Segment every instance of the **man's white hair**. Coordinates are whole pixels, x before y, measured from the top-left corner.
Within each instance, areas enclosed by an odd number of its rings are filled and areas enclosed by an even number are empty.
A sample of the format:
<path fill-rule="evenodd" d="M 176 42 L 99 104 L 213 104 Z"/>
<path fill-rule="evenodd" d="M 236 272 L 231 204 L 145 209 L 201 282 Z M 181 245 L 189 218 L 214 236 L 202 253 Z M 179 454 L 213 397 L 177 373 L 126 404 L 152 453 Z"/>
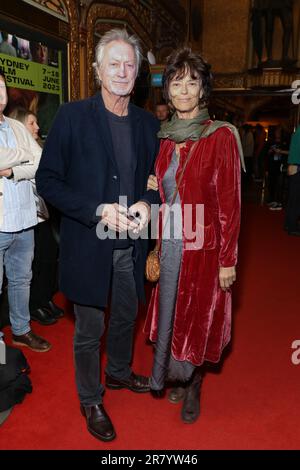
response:
<path fill-rule="evenodd" d="M 95 51 L 95 61 L 93 65 L 95 72 L 97 82 L 100 83 L 97 70 L 101 67 L 103 61 L 105 48 L 110 42 L 115 41 L 122 41 L 126 43 L 132 47 L 134 51 L 136 67 L 136 77 L 143 57 L 139 39 L 134 35 L 129 35 L 126 29 L 120 29 L 116 28 L 107 32 L 102 36 L 97 45 Z"/>

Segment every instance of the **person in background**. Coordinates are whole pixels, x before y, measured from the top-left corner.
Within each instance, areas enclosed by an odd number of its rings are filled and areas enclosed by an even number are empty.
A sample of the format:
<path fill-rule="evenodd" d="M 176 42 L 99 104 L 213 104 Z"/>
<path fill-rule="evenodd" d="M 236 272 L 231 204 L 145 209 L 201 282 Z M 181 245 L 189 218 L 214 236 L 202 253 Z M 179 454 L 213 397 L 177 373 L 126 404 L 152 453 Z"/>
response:
<path fill-rule="evenodd" d="M 11 43 L 12 45 L 16 51 L 17 57 L 21 56 L 20 55 L 19 43 L 18 38 L 14 33 L 12 36 Z"/>
<path fill-rule="evenodd" d="M 266 132 L 261 124 L 256 124 L 254 132 L 254 152 L 253 159 L 254 181 L 257 182 L 263 182 L 264 162 L 266 143 Z"/>
<path fill-rule="evenodd" d="M 9 313 L 12 330 L 13 344 L 27 347 L 34 351 L 41 352 L 49 351 L 51 347 L 50 343 L 33 332 L 30 325 L 29 299 L 30 293 L 30 285 L 32 274 L 31 268 L 34 251 L 34 232 L 33 227 L 38 223 L 36 207 L 31 181 L 34 177 L 40 160 L 41 149 L 26 129 L 23 124 L 13 119 L 6 117 L 3 113 L 8 100 L 4 73 L 0 69 L 0 159 L 1 165 L 0 178 L 0 283 L 2 287 L 4 265 L 8 282 L 8 291 Z"/>
<path fill-rule="evenodd" d="M 253 171 L 253 165 L 254 143 L 254 138 L 252 130 L 252 126 L 247 124 L 244 124 L 240 130 L 241 142 L 243 150 L 246 168 L 245 178 L 248 180 L 252 177 Z"/>
<path fill-rule="evenodd" d="M 183 401 L 181 417 L 185 424 L 196 422 L 200 412 L 200 393 L 203 376 L 203 366 L 204 361 L 219 362 L 223 350 L 230 341 L 231 329 L 231 287 L 236 278 L 237 246 L 240 223 L 240 161 L 242 149 L 237 129 L 229 123 L 211 120 L 207 108 L 212 82 L 210 67 L 199 54 L 193 53 L 188 47 L 174 51 L 168 59 L 163 77 L 164 96 L 175 111 L 170 122 L 165 125 L 158 134 L 161 139 L 160 149 L 155 166 L 155 170 L 162 202 L 171 207 L 170 224 L 167 229 L 167 220 L 163 216 L 159 282 L 152 292 L 145 328 L 155 345 L 154 361 L 150 383 L 154 396 L 162 396 L 167 380 L 177 383 L 168 396 L 172 403 Z"/>
<path fill-rule="evenodd" d="M 74 303 L 75 323 L 74 349 L 76 380 L 81 412 L 86 421 L 88 431 L 95 437 L 103 441 L 112 441 L 116 436 L 115 428 L 103 405 L 104 386 L 100 383 L 100 341 L 105 329 L 105 311 L 111 286 L 111 305 L 106 342 L 107 360 L 105 385 L 112 390 L 127 389 L 137 393 L 150 392 L 149 377 L 132 372 L 131 364 L 134 330 L 138 301 L 144 299 L 144 272 L 148 241 L 140 237 L 134 240 L 126 235 L 129 229 L 138 232 L 147 227 L 150 217 L 150 205 L 159 201 L 158 192 L 146 190 L 148 177 L 153 168 L 158 148 L 157 133 L 160 125 L 152 114 L 130 103 L 130 96 L 134 86 L 142 56 L 138 39 L 121 29 L 113 29 L 103 35 L 96 48 L 95 74 L 102 91 L 91 98 L 77 102 L 68 103 L 60 108 L 46 141 L 36 179 L 38 192 L 52 205 L 62 212 L 60 236 L 60 290 Z M 139 222 L 131 220 L 139 214 Z"/>
<path fill-rule="evenodd" d="M 161 125 L 161 126 L 168 122 L 169 121 L 170 113 L 169 106 L 163 101 L 157 104 L 156 103 L 155 114 Z M 157 179 L 155 175 L 151 174 L 148 179 L 147 188 L 147 190 L 155 190 L 155 192 L 158 188 Z"/>
<path fill-rule="evenodd" d="M 168 105 L 164 102 L 158 102 L 160 103 L 156 104 L 155 110 L 155 114 L 158 120 L 160 121 L 161 125 L 167 122 L 168 122 L 170 113 Z"/>
<path fill-rule="evenodd" d="M 8 42 L 8 33 L 4 31 L 2 31 L 2 41 L 0 44 L 0 53 L 6 54 L 12 56 L 17 57 L 17 53 L 15 47 Z"/>
<path fill-rule="evenodd" d="M 58 246 L 53 236 L 53 232 L 51 226 L 51 220 L 42 220 L 34 227 L 35 246 L 34 257 L 32 267 L 32 279 L 30 293 L 30 313 L 31 319 L 36 321 L 43 325 L 51 325 L 57 322 L 57 319 L 61 318 L 64 314 L 63 310 L 56 305 L 52 299 L 57 290 L 57 268 Z M 39 136 L 39 128 L 36 115 L 31 111 L 21 108 L 16 108 L 9 116 L 23 123 L 34 139 L 38 142 Z"/>
<path fill-rule="evenodd" d="M 283 191 L 284 177 L 286 169 L 287 157 L 287 144 L 282 140 L 282 129 L 278 126 L 274 129 L 274 133 L 272 136 L 272 132 L 269 132 L 269 140 L 267 145 L 267 170 L 268 180 L 269 198 L 270 200 L 268 204 L 270 210 L 275 211 L 282 210 L 283 204 Z"/>

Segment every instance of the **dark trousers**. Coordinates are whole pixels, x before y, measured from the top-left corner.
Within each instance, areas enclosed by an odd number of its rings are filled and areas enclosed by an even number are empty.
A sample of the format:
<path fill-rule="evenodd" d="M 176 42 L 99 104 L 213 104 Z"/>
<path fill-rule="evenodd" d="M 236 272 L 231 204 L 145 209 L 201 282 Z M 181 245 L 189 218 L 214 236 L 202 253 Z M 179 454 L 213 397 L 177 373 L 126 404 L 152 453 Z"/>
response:
<path fill-rule="evenodd" d="M 289 185 L 289 190 L 288 201 L 286 210 L 286 214 L 285 225 L 288 231 L 299 231 L 298 220 L 300 216 L 300 171 L 294 175 L 288 177 Z"/>
<path fill-rule="evenodd" d="M 245 157 L 245 159 L 246 173 L 242 173 L 244 177 L 247 181 L 252 178 L 251 177 L 253 172 L 253 162 L 254 158 L 252 157 Z"/>
<path fill-rule="evenodd" d="M 113 263 L 111 307 L 106 341 L 107 361 L 106 373 L 114 378 L 121 379 L 129 377 L 131 373 L 130 362 L 131 364 L 134 328 L 137 311 L 137 298 L 135 282 L 133 273 L 134 267 L 132 255 L 133 248 L 113 251 Z M 76 383 L 80 401 L 85 407 L 101 403 L 104 388 L 100 381 L 100 341 L 105 329 L 103 308 L 75 304 L 74 309 L 76 321 L 75 325 L 74 348 Z"/>
<path fill-rule="evenodd" d="M 53 236 L 50 219 L 35 226 L 34 229 L 35 244 L 34 259 L 32 265 L 32 278 L 30 290 L 30 311 L 33 311 L 41 307 L 47 306 L 48 303 L 52 298 L 57 289 L 57 269 L 58 245 Z"/>
<path fill-rule="evenodd" d="M 271 162 L 269 165 L 269 174 L 268 178 L 269 188 L 269 194 L 270 202 L 274 202 L 281 203 L 283 202 L 283 174 L 280 170 L 281 165 L 280 161 L 274 161 L 276 162 Z"/>

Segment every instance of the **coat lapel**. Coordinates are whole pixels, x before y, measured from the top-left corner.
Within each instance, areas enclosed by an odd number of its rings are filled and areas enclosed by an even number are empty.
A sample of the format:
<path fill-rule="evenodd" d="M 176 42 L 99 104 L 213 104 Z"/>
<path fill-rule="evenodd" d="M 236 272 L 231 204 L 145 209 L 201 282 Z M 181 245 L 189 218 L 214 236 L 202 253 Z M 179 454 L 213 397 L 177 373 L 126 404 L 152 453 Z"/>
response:
<path fill-rule="evenodd" d="M 134 106 L 130 105 L 129 104 L 129 109 L 131 121 L 132 133 L 133 151 L 135 152 L 136 158 L 138 157 L 139 153 L 139 145 L 141 134 L 141 122 L 140 117 L 136 110 Z"/>
<path fill-rule="evenodd" d="M 111 133 L 101 93 L 100 92 L 91 98 L 92 111 L 96 128 L 96 134 L 102 141 L 104 145 L 105 150 L 116 170 L 118 169 L 118 167 L 115 159 L 112 140 Z M 101 148 L 101 145 L 98 147 Z"/>
<path fill-rule="evenodd" d="M 135 185 L 136 193 L 139 189 L 139 185 L 144 182 L 143 181 L 144 170 L 146 158 L 141 158 L 140 145 L 142 133 L 141 124 L 141 120 L 139 114 L 133 105 L 129 105 L 129 109 L 131 121 L 131 127 L 133 150 L 136 163 L 135 168 Z"/>

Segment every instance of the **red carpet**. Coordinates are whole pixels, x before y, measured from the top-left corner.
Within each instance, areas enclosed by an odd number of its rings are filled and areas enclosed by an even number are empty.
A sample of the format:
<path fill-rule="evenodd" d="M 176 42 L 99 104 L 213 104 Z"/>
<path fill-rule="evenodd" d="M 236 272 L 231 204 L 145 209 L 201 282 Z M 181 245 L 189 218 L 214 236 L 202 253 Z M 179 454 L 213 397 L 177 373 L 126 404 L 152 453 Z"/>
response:
<path fill-rule="evenodd" d="M 300 238 L 290 237 L 282 230 L 283 214 L 248 205 L 243 208 L 243 221 L 240 248 L 240 259 L 237 284 L 235 288 L 233 341 L 220 370 L 211 367 L 204 380 L 201 401 L 202 415 L 195 425 L 184 425 L 180 419 L 180 405 L 172 405 L 166 399 L 155 400 L 149 395 L 140 395 L 127 391 L 106 391 L 105 404 L 116 427 L 117 439 L 111 443 L 105 444 L 98 441 L 87 432 L 84 419 L 80 416 L 74 381 L 72 351 L 73 320 L 70 312 L 55 325 L 48 327 L 34 326 L 36 331 L 52 342 L 54 348 L 48 353 L 40 354 L 24 349 L 32 370 L 33 393 L 27 396 L 22 404 L 16 406 L 8 419 L 0 428 L 0 449 L 214 449 L 300 449 L 300 408 L 299 404 L 300 382 L 300 367 L 291 362 L 292 342 L 300 337 Z M 144 311 L 140 315 L 135 348 L 134 371 L 148 374 L 151 368 L 152 348 L 146 342 L 142 330 Z M 10 338 L 10 330 L 6 328 L 6 339 Z"/>

